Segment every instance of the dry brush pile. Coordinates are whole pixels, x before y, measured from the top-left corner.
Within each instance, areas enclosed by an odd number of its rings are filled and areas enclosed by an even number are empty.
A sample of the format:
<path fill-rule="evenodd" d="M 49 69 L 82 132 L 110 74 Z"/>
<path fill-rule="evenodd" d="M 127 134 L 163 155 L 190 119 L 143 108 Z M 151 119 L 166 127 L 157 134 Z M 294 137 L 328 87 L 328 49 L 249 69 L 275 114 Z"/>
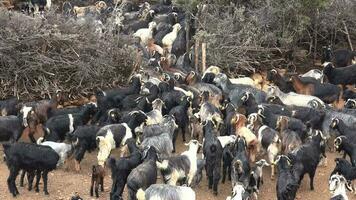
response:
<path fill-rule="evenodd" d="M 0 16 L 0 57 L 0 98 L 3 98 L 14 95 L 26 100 L 38 98 L 42 98 L 59 89 L 74 97 L 81 95 L 85 96 L 91 93 L 97 88 L 106 88 L 124 82 L 131 75 L 136 58 L 136 50 L 130 45 L 130 41 L 119 36 L 108 33 L 103 33 L 99 30 L 95 20 L 80 21 L 72 20 L 66 20 L 60 15 L 52 13 L 48 13 L 45 19 L 35 18 L 16 12 L 9 12 L 1 9 Z"/>

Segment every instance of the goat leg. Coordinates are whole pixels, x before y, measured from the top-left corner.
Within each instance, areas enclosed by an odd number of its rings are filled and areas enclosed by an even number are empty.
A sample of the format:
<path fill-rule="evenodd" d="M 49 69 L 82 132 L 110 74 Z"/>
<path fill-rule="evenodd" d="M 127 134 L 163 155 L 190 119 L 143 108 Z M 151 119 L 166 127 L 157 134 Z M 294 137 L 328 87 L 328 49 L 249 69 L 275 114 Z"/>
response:
<path fill-rule="evenodd" d="M 95 194 L 98 199 L 99 195 L 99 191 L 98 193 L 99 189 L 99 182 L 97 179 L 95 182 Z"/>
<path fill-rule="evenodd" d="M 26 172 L 25 170 L 22 170 L 20 178 L 20 187 L 24 187 L 24 179 Z"/>
<path fill-rule="evenodd" d="M 36 141 L 32 132 L 31 134 L 30 132 L 29 137 L 32 143 L 36 143 Z"/>
<path fill-rule="evenodd" d="M 28 187 L 28 191 L 31 191 L 32 190 L 33 182 L 35 174 L 35 173 L 36 172 L 32 171 L 27 173 Z"/>
<path fill-rule="evenodd" d="M 35 192 L 39 192 L 39 183 L 41 176 L 41 171 L 39 170 L 37 170 L 36 175 L 35 191 Z"/>
<path fill-rule="evenodd" d="M 223 172 L 222 183 L 225 183 L 226 173 L 227 167 L 224 162 L 223 167 Z"/>
<path fill-rule="evenodd" d="M 104 177 L 101 177 L 100 179 L 101 191 L 104 192 Z"/>
<path fill-rule="evenodd" d="M 91 181 L 90 192 L 90 196 L 93 196 L 94 184 L 94 178 L 92 177 Z"/>
<path fill-rule="evenodd" d="M 42 176 L 44 184 L 44 191 L 45 195 L 49 195 L 47 187 L 48 175 L 48 171 L 45 170 L 43 173 L 43 176 Z"/>
<path fill-rule="evenodd" d="M 309 174 L 310 180 L 310 189 L 313 190 L 314 190 L 314 178 L 315 172 L 313 172 Z"/>

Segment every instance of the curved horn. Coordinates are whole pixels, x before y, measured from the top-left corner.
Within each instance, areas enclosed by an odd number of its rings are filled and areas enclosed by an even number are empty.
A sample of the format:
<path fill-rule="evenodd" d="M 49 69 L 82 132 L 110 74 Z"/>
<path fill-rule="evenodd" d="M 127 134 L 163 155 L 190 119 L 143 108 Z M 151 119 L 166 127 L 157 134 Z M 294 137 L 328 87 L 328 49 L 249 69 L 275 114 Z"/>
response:
<path fill-rule="evenodd" d="M 342 138 L 341 137 L 337 137 L 334 141 L 334 145 L 337 146 L 341 145 L 342 143 Z"/>

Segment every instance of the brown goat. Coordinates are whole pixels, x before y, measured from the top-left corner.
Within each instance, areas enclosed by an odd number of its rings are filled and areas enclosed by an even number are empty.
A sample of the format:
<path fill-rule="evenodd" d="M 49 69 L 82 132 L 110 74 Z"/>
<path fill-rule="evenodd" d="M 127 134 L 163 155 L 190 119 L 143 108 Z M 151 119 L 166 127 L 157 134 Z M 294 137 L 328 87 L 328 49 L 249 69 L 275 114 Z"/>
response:
<path fill-rule="evenodd" d="M 234 124 L 235 124 L 236 135 L 240 136 L 245 138 L 247 145 L 247 149 L 250 161 L 251 162 L 255 162 L 256 154 L 258 153 L 259 149 L 259 143 L 257 138 L 251 130 L 246 127 L 246 124 L 247 120 L 245 116 L 241 114 L 237 114 L 231 119 L 231 123 Z"/>
<path fill-rule="evenodd" d="M 281 116 L 277 118 L 276 129 L 279 130 L 280 134 L 280 136 L 282 139 L 282 146 L 281 151 L 283 154 L 287 154 L 299 148 L 302 144 L 302 143 L 301 139 L 297 133 L 292 131 L 288 129 L 288 125 L 289 121 L 288 117 L 284 116 Z"/>
<path fill-rule="evenodd" d="M 95 194 L 98 199 L 99 196 L 99 185 L 101 186 L 101 190 L 103 193 L 104 189 L 104 185 L 105 170 L 103 166 L 97 165 L 93 165 L 92 168 L 92 175 L 90 191 L 90 195 L 93 196 L 94 186 L 95 184 Z"/>

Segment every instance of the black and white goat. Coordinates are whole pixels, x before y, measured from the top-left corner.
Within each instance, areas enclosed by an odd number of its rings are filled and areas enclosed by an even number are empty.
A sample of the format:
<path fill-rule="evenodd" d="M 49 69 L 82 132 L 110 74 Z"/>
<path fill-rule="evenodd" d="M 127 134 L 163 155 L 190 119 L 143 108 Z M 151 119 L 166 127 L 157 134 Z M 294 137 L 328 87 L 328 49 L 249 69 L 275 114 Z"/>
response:
<path fill-rule="evenodd" d="M 335 150 L 339 152 L 344 151 L 350 158 L 351 162 L 353 166 L 356 166 L 356 146 L 354 142 L 354 140 L 350 140 L 347 136 L 339 136 L 334 140 L 334 144 Z"/>
<path fill-rule="evenodd" d="M 99 150 L 97 158 L 98 158 L 98 164 L 104 166 L 105 160 L 109 157 L 111 150 L 117 148 L 126 144 L 126 140 L 133 137 L 132 134 L 131 130 L 126 123 L 121 123 L 123 124 L 117 124 L 107 125 L 101 128 L 97 133 L 96 139 L 98 146 Z"/>
<path fill-rule="evenodd" d="M 349 184 L 347 180 L 346 180 L 344 176 L 336 174 L 335 174 L 331 176 L 329 180 L 329 191 L 334 195 L 329 199 L 332 200 L 348 200 L 347 193 L 346 195 L 346 190 L 353 191 L 353 189 Z"/>
<path fill-rule="evenodd" d="M 189 146 L 189 149 L 181 154 L 181 155 L 173 157 L 171 157 L 161 162 L 157 162 L 157 166 L 161 171 L 163 178 L 164 182 L 169 184 L 172 185 L 176 185 L 179 180 L 186 178 L 188 186 L 190 186 L 197 171 L 197 154 L 199 147 L 199 146 L 203 146 L 196 140 L 192 140 L 188 143 L 185 143 L 186 146 Z"/>

